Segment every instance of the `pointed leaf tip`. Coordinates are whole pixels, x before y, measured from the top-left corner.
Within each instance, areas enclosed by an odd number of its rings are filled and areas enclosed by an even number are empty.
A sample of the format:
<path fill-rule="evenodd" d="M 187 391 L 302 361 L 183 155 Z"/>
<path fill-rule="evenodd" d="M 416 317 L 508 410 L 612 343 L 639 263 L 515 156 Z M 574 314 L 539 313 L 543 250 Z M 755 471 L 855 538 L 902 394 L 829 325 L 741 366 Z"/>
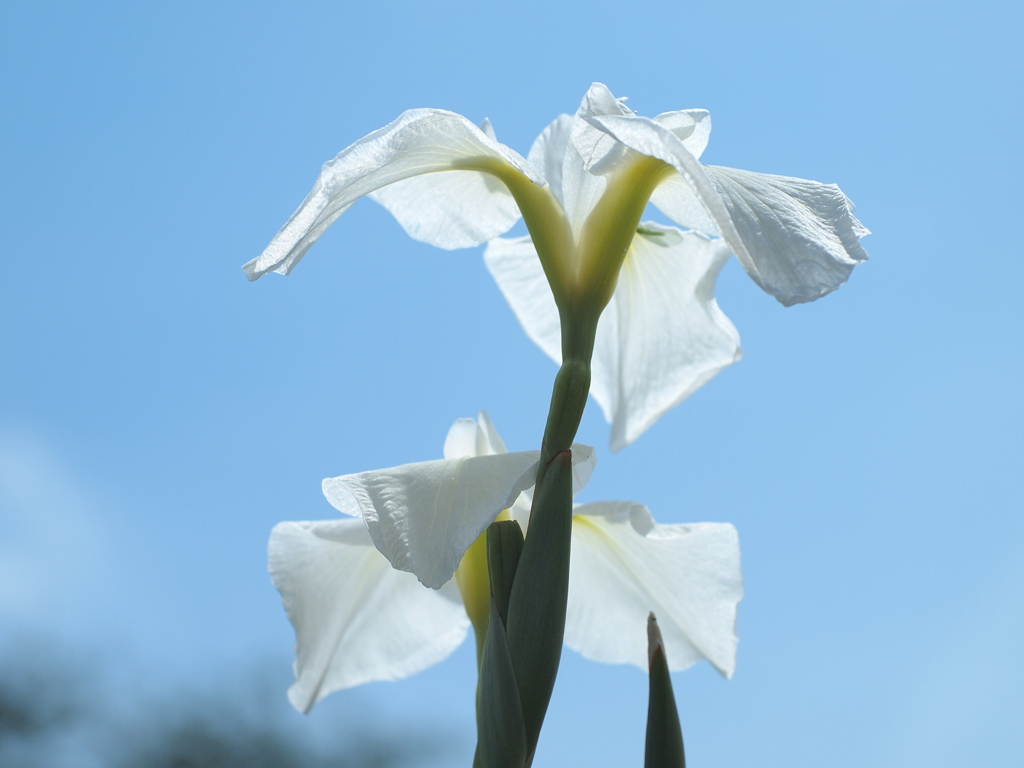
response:
<path fill-rule="evenodd" d="M 647 626 L 648 640 L 648 656 L 650 666 L 653 666 L 656 653 L 660 651 L 663 658 L 665 656 L 664 643 L 656 617 L 653 611 L 649 613 Z"/>

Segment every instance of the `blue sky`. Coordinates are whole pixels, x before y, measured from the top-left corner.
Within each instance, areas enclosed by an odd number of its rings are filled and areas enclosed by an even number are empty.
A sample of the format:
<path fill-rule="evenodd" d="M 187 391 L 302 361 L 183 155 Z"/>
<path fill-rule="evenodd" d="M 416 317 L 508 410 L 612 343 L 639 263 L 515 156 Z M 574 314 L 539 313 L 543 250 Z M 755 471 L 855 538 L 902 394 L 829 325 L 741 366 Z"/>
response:
<path fill-rule="evenodd" d="M 555 367 L 527 341 L 483 266 L 480 248 L 446 253 L 410 240 L 384 210 L 364 200 L 340 219 L 291 276 L 247 283 L 239 266 L 259 253 L 307 192 L 323 160 L 410 107 L 439 107 L 493 122 L 500 140 L 525 154 L 537 133 L 560 112 L 572 112 L 591 81 L 605 82 L 642 114 L 700 106 L 713 115 L 708 163 L 839 183 L 873 234 L 863 242 L 871 257 L 835 295 L 786 310 L 756 287 L 733 260 L 719 279 L 718 302 L 740 331 L 745 356 L 621 453 L 607 451 L 608 429 L 592 402 L 578 438 L 599 448 L 598 469 L 581 500 L 630 499 L 646 504 L 660 522 L 729 521 L 739 527 L 746 583 L 737 674 L 727 683 L 705 664 L 674 676 L 689 756 L 695 766 L 1009 765 L 1024 759 L 1016 729 L 1024 702 L 1024 521 L 1022 517 L 1022 265 L 1015 236 L 1021 201 L 1020 10 L 1008 3 L 650 3 L 466 3 L 36 3 L 5 7 L 0 63 L 0 260 L 0 636 L 44 637 L 71 646 L 153 691 L 185 682 L 217 686 L 248 664 L 288 670 L 293 636 L 265 570 L 266 537 L 276 521 L 333 517 L 319 490 L 322 477 L 437 457 L 451 421 L 487 408 L 511 450 L 536 448 Z M 592 664 L 567 651 L 536 764 L 640 765 L 647 681 L 637 670 Z M 473 662 L 470 646 L 415 679 L 336 694 L 314 709 L 313 722 L 359 705 L 399 729 L 408 722 L 449 734 L 461 765 L 472 755 Z"/>

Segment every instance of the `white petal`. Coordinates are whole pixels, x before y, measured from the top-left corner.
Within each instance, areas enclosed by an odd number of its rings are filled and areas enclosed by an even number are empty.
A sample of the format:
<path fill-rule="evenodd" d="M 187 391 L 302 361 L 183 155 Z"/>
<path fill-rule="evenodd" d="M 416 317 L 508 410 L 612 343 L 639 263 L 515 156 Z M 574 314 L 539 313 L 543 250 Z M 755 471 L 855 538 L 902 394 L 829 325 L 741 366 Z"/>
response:
<path fill-rule="evenodd" d="M 561 203 L 574 232 L 578 235 L 583 224 L 607 185 L 606 180 L 600 176 L 590 173 L 584 166 L 584 162 L 573 143 L 573 134 L 581 129 L 614 149 L 615 143 L 583 121 L 578 115 L 572 116 L 563 115 L 550 124 L 534 143 L 529 154 L 529 162 L 535 167 L 542 167 L 544 175 L 548 181 L 557 200 Z"/>
<path fill-rule="evenodd" d="M 387 208 L 412 238 L 445 249 L 472 247 L 508 231 L 520 216 L 518 207 L 505 185 L 489 174 L 475 171 L 450 171 L 405 179 L 371 193 L 369 197 Z"/>
<path fill-rule="evenodd" d="M 242 267 L 251 281 L 270 271 L 288 274 L 327 227 L 357 199 L 402 180 L 442 171 L 460 171 L 452 182 L 429 180 L 423 183 L 431 190 L 429 199 L 412 200 L 412 187 L 399 188 L 393 197 L 386 195 L 380 201 L 394 208 L 402 223 L 412 229 L 414 236 L 449 247 L 456 243 L 477 244 L 506 230 L 519 215 L 504 185 L 482 181 L 477 174 L 464 169 L 496 161 L 519 171 L 538 184 L 544 182 L 519 155 L 488 137 L 486 133 L 462 116 L 442 110 L 420 109 L 404 112 L 397 120 L 352 144 L 324 166 L 311 192 L 262 254 Z M 431 226 L 415 208 L 443 216 L 442 224 Z M 463 194 L 474 196 L 463 200 Z"/>
<path fill-rule="evenodd" d="M 572 493 L 574 497 L 587 485 L 595 467 L 597 460 L 596 453 L 592 447 L 574 442 L 571 446 L 572 456 Z"/>
<path fill-rule="evenodd" d="M 653 192 L 650 202 L 671 220 L 695 230 L 713 236 L 720 236 L 721 232 L 717 221 L 710 215 L 706 206 L 685 177 L 681 175 L 671 175 L 662 181 Z"/>
<path fill-rule="evenodd" d="M 547 126 L 533 143 L 527 157 L 529 163 L 541 172 L 550 186 L 552 193 L 560 203 L 564 204 L 562 177 L 563 163 L 567 147 L 570 146 L 570 138 L 573 121 L 573 116 L 562 114 Z"/>
<path fill-rule="evenodd" d="M 742 595 L 739 548 L 735 528 L 728 524 L 655 525 L 647 508 L 631 502 L 605 502 L 578 506 L 574 519 L 565 643 L 586 657 L 607 663 L 629 663 L 647 669 L 647 615 L 653 610 L 663 633 L 670 670 L 681 670 L 706 657 L 726 678 L 734 671 L 737 640 L 735 629 L 736 607 Z"/>
<path fill-rule="evenodd" d="M 486 411 L 481 410 L 478 414 L 479 436 L 477 444 L 477 455 L 489 455 L 502 454 L 507 452 L 506 446 L 500 437 L 494 425 Z"/>
<path fill-rule="evenodd" d="M 288 692 L 291 703 L 305 713 L 314 703 L 332 691 L 376 680 L 394 680 L 409 676 L 444 659 L 463 642 L 469 623 L 455 586 L 440 592 L 424 588 L 411 574 L 394 570 L 374 547 L 361 519 L 317 522 L 286 522 L 274 527 L 269 544 L 269 570 L 296 633 L 296 681 Z"/>
<path fill-rule="evenodd" d="M 867 258 L 857 239 L 868 232 L 852 215 L 852 205 L 835 185 L 701 165 L 670 130 L 646 118 L 611 116 L 590 117 L 590 123 L 639 153 L 663 160 L 678 170 L 689 190 L 675 182 L 651 197 L 653 202 L 678 223 L 723 236 L 748 272 L 761 287 L 786 305 L 813 300 L 843 284 L 854 266 Z M 706 213 L 699 214 L 698 204 Z"/>
<path fill-rule="evenodd" d="M 708 144 L 711 128 L 711 121 L 709 112 L 701 109 L 690 109 L 663 113 L 655 117 L 653 121 L 671 130 L 682 142 L 695 159 L 699 159 Z"/>
<path fill-rule="evenodd" d="M 593 363 L 591 391 L 612 426 L 611 445 L 614 451 L 633 441 L 659 417 L 740 357 L 738 332 L 718 306 L 714 296 L 715 281 L 729 253 L 722 244 L 695 233 L 687 233 L 646 222 L 641 227 L 661 235 L 637 236 L 620 274 L 613 298 L 599 320 Z M 496 239 L 486 246 L 485 262 L 528 336 L 558 364 L 561 360 L 559 313 L 529 237 L 514 240 Z"/>
<path fill-rule="evenodd" d="M 460 418 L 452 426 L 447 435 L 443 450 L 443 458 L 448 459 L 455 459 L 473 456 L 477 455 L 477 442 L 480 429 L 476 421 L 469 418 Z"/>
<path fill-rule="evenodd" d="M 571 139 L 573 145 L 581 157 L 586 170 L 599 175 L 616 166 L 629 151 L 626 145 L 596 123 L 595 119 L 607 116 L 627 119 L 632 116 L 632 112 L 625 104 L 623 99 L 616 99 L 605 85 L 594 82 L 583 98 L 576 114 Z"/>
<path fill-rule="evenodd" d="M 706 170 L 714 181 L 749 256 L 749 262 L 741 259 L 748 274 L 764 289 L 786 305 L 812 301 L 834 290 L 844 283 L 855 266 L 868 258 L 858 239 L 869 233 L 853 215 L 853 205 L 836 185 L 707 165 Z"/>
<path fill-rule="evenodd" d="M 557 363 L 561 364 L 561 336 L 559 314 L 552 292 L 531 239 L 527 236 L 513 239 L 498 238 L 488 243 L 484 253 L 485 263 L 527 335 L 532 340 L 550 357 Z"/>
<path fill-rule="evenodd" d="M 593 363 L 591 390 L 612 426 L 611 447 L 616 451 L 633 441 L 666 412 L 691 394 L 721 370 L 740 359 L 739 334 L 718 306 L 714 294 L 716 278 L 730 254 L 725 244 L 702 235 L 644 222 L 632 245 L 619 276 L 613 298 L 599 320 Z"/>
<path fill-rule="evenodd" d="M 368 195 L 390 211 L 412 238 L 443 248 L 451 249 L 475 246 L 505 232 L 520 218 L 519 209 L 505 185 L 490 174 L 477 171 L 452 171 L 412 177 L 386 186 Z M 490 122 L 486 119 L 480 126 L 481 132 L 497 145 L 495 132 Z"/>
<path fill-rule="evenodd" d="M 451 578 L 465 552 L 501 511 L 510 507 L 520 492 L 534 484 L 539 451 L 429 461 L 323 480 L 323 491 L 329 502 L 341 511 L 347 512 L 356 504 L 375 544 L 396 569 L 413 572 L 427 586 L 438 588 Z"/>
<path fill-rule="evenodd" d="M 457 420 L 448 433 L 444 447 L 444 459 L 454 459 L 507 453 L 507 449 L 502 441 L 488 415 L 485 411 L 480 411 L 477 420 L 463 418 Z"/>

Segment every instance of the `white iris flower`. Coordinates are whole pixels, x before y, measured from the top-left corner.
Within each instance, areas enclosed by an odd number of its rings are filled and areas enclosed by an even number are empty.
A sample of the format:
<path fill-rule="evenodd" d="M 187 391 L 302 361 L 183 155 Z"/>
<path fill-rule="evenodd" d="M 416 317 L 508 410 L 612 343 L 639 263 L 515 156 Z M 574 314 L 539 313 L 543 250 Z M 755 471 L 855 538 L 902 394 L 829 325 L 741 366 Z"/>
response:
<path fill-rule="evenodd" d="M 441 661 L 462 643 L 472 620 L 481 641 L 488 608 L 488 582 L 481 530 L 500 515 L 514 518 L 527 530 L 530 508 L 532 478 L 536 465 L 536 452 L 509 453 L 485 413 L 477 421 L 462 418 L 453 425 L 445 443 L 445 460 L 324 480 L 325 496 L 339 510 L 362 518 L 278 524 L 269 542 L 270 571 L 296 633 L 296 681 L 289 691 L 290 702 L 302 712 L 332 691 L 375 680 L 399 680 Z M 736 648 L 735 615 L 743 591 L 736 529 L 728 524 L 656 525 L 646 507 L 630 502 L 599 502 L 574 507 L 565 644 L 591 659 L 647 667 L 647 613 L 657 613 L 672 669 L 684 669 L 704 657 L 728 678 L 734 669 Z M 575 445 L 574 491 L 584 485 L 593 467 L 593 452 Z M 414 576 L 391 565 L 424 563 L 428 573 L 439 574 L 438 589 L 425 589 Z M 457 553 L 455 574 L 440 565 L 452 550 Z M 385 542 L 390 562 L 377 549 Z M 468 539 L 472 547 L 448 546 Z"/>
<path fill-rule="evenodd" d="M 710 132 L 710 116 L 703 110 L 676 111 L 649 118 L 636 116 L 602 84 L 592 85 L 574 116 L 562 115 L 539 136 L 526 159 L 497 141 L 488 122 L 479 127 L 460 115 L 436 109 L 412 109 L 387 126 L 364 137 L 325 164 L 312 191 L 260 257 L 243 267 L 251 280 L 271 271 L 288 274 L 325 229 L 357 199 L 366 195 L 388 208 L 412 237 L 443 248 L 468 247 L 489 241 L 487 263 L 528 334 L 553 358 L 593 359 L 591 390 L 612 425 L 612 448 L 628 445 L 664 413 L 741 355 L 737 331 L 716 305 L 715 280 L 728 254 L 735 254 L 750 277 L 785 305 L 813 300 L 837 288 L 867 256 L 858 240 L 868 232 L 852 214 L 853 206 L 835 185 L 700 164 Z M 648 201 L 690 232 L 639 222 Z M 496 240 L 522 216 L 531 235 L 516 240 Z"/>

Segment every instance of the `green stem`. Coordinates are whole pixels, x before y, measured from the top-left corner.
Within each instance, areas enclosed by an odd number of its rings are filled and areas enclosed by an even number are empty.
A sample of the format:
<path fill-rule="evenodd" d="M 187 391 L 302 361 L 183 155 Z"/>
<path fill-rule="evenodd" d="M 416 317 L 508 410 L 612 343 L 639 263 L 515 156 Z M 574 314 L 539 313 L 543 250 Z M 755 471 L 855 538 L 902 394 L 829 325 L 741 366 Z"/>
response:
<path fill-rule="evenodd" d="M 581 313 L 561 312 L 563 362 L 555 378 L 541 450 L 541 466 L 538 476 L 538 488 L 542 482 L 544 469 L 552 457 L 558 452 L 570 449 L 579 427 L 589 394 L 591 379 L 591 362 L 595 341 L 598 316 L 580 318 Z"/>

